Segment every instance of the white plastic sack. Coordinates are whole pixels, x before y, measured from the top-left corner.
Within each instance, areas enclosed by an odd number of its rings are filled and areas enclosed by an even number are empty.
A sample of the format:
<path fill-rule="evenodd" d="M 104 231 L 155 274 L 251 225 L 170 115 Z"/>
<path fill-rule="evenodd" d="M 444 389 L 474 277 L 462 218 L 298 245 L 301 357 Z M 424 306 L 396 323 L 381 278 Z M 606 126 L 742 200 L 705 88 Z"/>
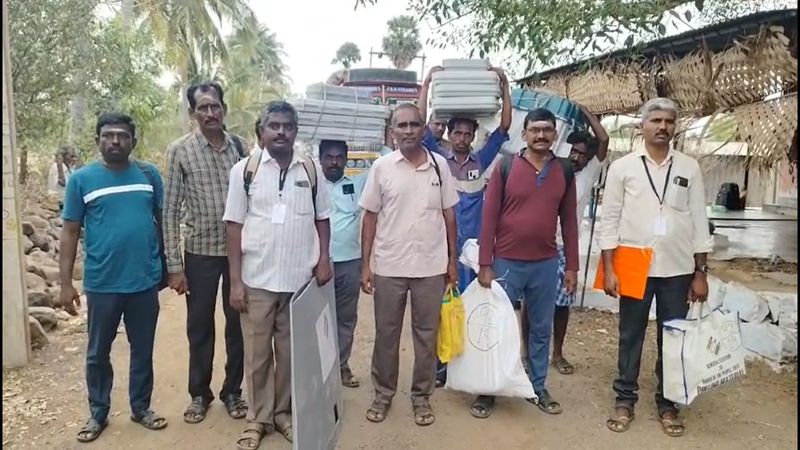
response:
<path fill-rule="evenodd" d="M 479 271 L 479 246 L 476 239 L 468 239 L 462 247 L 459 259 L 460 262 L 471 269 L 477 274 Z"/>
<path fill-rule="evenodd" d="M 790 359 L 797 356 L 797 338 L 796 331 L 787 330 L 768 322 L 756 323 L 748 323 L 742 322 L 741 327 L 743 345 L 746 349 L 761 358 L 763 358 L 775 363 L 779 363 L 785 359 Z"/>
<path fill-rule="evenodd" d="M 679 404 L 688 405 L 699 395 L 713 388 L 729 383 L 745 374 L 745 355 L 739 323 L 739 319 L 737 313 L 726 313 L 720 308 L 709 311 L 708 306 L 703 303 L 694 303 L 691 307 L 686 319 L 672 320 L 664 324 L 663 337 L 663 361 L 664 397 Z"/>
<path fill-rule="evenodd" d="M 483 288 L 475 279 L 461 295 L 465 307 L 466 327 L 466 339 L 464 352 L 448 364 L 448 372 L 446 388 L 477 395 L 489 395 L 511 397 L 532 398 L 536 397 L 532 385 L 523 368 L 520 356 L 520 332 L 515 312 L 504 290 L 497 282 L 493 282 L 491 289 Z"/>
<path fill-rule="evenodd" d="M 769 309 L 767 301 L 756 292 L 738 283 L 730 282 L 727 286 L 723 303 L 723 308 L 727 311 L 737 313 L 742 321 L 748 322 L 759 323 L 765 320 L 769 313 Z"/>

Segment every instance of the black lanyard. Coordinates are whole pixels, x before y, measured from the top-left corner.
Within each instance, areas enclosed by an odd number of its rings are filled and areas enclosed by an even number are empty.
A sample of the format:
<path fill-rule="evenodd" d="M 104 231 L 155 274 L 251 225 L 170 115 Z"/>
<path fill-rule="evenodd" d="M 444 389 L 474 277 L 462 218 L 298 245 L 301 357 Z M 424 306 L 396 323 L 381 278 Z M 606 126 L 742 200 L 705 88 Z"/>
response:
<path fill-rule="evenodd" d="M 279 196 L 282 195 L 282 192 L 284 188 L 288 172 L 288 168 L 286 169 L 280 169 L 279 176 Z"/>
<path fill-rule="evenodd" d="M 641 159 L 643 163 L 645 171 L 652 189 L 658 200 L 659 204 L 663 206 L 663 204 L 666 194 L 667 189 L 669 182 L 673 162 L 671 159 L 668 169 L 664 183 L 663 191 L 660 197 L 658 193 L 646 162 L 646 158 L 642 154 Z"/>

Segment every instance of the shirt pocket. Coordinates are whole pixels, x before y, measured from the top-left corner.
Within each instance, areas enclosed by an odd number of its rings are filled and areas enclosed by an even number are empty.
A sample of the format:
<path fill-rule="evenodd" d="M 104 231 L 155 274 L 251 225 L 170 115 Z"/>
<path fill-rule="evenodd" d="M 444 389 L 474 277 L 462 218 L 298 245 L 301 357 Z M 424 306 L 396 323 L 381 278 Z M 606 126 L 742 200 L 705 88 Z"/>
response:
<path fill-rule="evenodd" d="M 689 210 L 689 192 L 688 194 L 689 186 L 689 179 L 677 176 L 671 180 L 666 192 L 665 201 L 666 205 L 675 210 L 681 212 L 685 212 Z"/>
<path fill-rule="evenodd" d="M 314 208 L 312 194 L 310 187 L 294 186 L 295 192 L 295 211 L 297 215 L 305 216 L 313 213 Z"/>
<path fill-rule="evenodd" d="M 437 180 L 427 187 L 426 209 L 433 210 L 437 210 L 441 211 L 443 209 L 442 194 L 442 189 Z"/>

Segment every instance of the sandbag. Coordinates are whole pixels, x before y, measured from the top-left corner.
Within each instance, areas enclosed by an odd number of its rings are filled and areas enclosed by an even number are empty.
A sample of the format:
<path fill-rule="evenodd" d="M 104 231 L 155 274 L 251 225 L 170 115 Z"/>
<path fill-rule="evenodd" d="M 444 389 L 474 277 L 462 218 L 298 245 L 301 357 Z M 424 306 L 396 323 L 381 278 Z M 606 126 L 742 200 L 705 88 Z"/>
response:
<path fill-rule="evenodd" d="M 484 288 L 475 279 L 462 294 L 466 317 L 466 339 L 463 353 L 448 364 L 448 374 L 446 388 L 476 395 L 489 395 L 511 397 L 536 398 L 532 385 L 523 368 L 520 356 L 520 334 L 516 315 L 505 291 L 497 282 L 492 282 L 491 289 Z"/>
<path fill-rule="evenodd" d="M 688 405 L 698 396 L 716 387 L 728 384 L 745 375 L 745 355 L 738 315 L 734 312 L 724 312 L 720 307 L 711 311 L 706 303 L 697 302 L 692 304 L 686 319 L 674 319 L 663 324 L 663 365 L 664 397 L 681 405 Z"/>

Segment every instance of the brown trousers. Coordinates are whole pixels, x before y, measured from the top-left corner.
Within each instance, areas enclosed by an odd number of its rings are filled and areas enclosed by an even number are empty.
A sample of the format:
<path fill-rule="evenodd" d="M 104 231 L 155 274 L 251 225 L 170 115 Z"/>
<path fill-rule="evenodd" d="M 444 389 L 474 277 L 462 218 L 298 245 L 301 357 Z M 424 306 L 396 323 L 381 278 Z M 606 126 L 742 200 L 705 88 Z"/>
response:
<path fill-rule="evenodd" d="M 264 290 L 247 288 L 248 297 L 247 312 L 240 315 L 244 345 L 244 365 L 246 390 L 249 407 L 246 421 L 263 424 L 270 429 L 273 425 L 279 429 L 283 429 L 292 424 L 291 397 L 291 351 L 289 302 L 293 293 L 275 293 Z"/>
<path fill-rule="evenodd" d="M 375 401 L 387 404 L 391 402 L 396 392 L 399 370 L 399 349 L 408 292 L 411 300 L 411 324 L 415 357 L 411 393 L 412 405 L 425 405 L 435 389 L 436 353 L 436 340 L 439 324 L 441 302 L 445 289 L 445 277 L 441 275 L 424 278 L 402 278 L 384 277 L 376 275 L 374 279 L 374 305 L 376 333 L 372 361 L 372 379 L 375 390 Z"/>

